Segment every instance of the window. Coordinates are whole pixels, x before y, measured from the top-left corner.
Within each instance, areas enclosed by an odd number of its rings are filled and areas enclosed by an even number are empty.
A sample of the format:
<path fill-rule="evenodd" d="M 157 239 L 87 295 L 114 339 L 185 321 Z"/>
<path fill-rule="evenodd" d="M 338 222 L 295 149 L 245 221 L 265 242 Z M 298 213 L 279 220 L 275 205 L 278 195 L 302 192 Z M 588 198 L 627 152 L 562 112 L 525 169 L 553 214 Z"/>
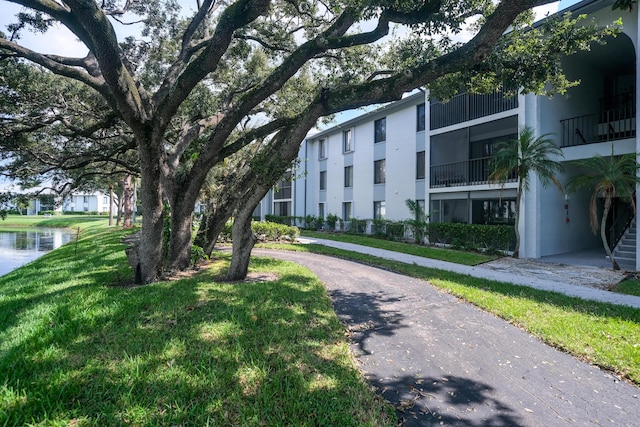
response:
<path fill-rule="evenodd" d="M 349 152 L 353 151 L 353 147 L 352 134 L 350 129 L 343 132 L 343 152 Z"/>
<path fill-rule="evenodd" d="M 386 182 L 386 167 L 385 163 L 386 163 L 385 159 L 383 159 L 374 162 L 374 184 L 381 184 Z"/>
<path fill-rule="evenodd" d="M 352 217 L 352 203 L 350 202 L 344 202 L 343 205 L 342 219 L 345 221 L 349 221 Z"/>
<path fill-rule="evenodd" d="M 353 187 L 353 166 L 348 166 L 344 168 L 344 187 Z"/>
<path fill-rule="evenodd" d="M 416 178 L 417 180 L 421 180 L 425 179 L 425 151 L 421 151 L 416 153 Z"/>
<path fill-rule="evenodd" d="M 323 203 L 319 203 L 318 206 L 318 217 L 324 220 L 325 216 L 325 204 Z"/>
<path fill-rule="evenodd" d="M 477 224 L 489 224 L 493 225 L 500 224 L 506 224 L 511 225 L 515 224 L 515 208 L 516 200 L 512 198 L 504 199 L 472 200 L 472 223 Z"/>
<path fill-rule="evenodd" d="M 417 122 L 416 132 L 424 131 L 426 126 L 425 111 L 425 104 L 423 103 L 418 105 L 417 106 L 416 113 Z"/>
<path fill-rule="evenodd" d="M 281 202 L 274 202 L 274 215 L 279 216 L 291 216 L 291 202 L 289 201 L 283 201 Z"/>
<path fill-rule="evenodd" d="M 274 192 L 274 199 L 278 200 L 287 199 L 292 199 L 292 186 L 291 171 L 286 172 L 285 176 L 276 184 L 276 188 Z"/>
<path fill-rule="evenodd" d="M 374 143 L 378 143 L 381 142 L 386 141 L 386 118 L 381 118 L 383 119 L 376 120 L 374 123 Z"/>
<path fill-rule="evenodd" d="M 83 196 L 83 201 L 85 204 L 89 202 L 89 197 L 87 196 Z"/>
<path fill-rule="evenodd" d="M 319 181 L 319 186 L 320 190 L 326 190 L 326 184 L 327 184 L 326 180 L 326 176 L 327 172 L 326 171 L 322 171 L 320 172 Z"/>
<path fill-rule="evenodd" d="M 324 159 L 327 157 L 327 153 L 326 140 L 324 139 L 320 139 L 319 142 L 319 159 Z"/>
<path fill-rule="evenodd" d="M 106 197 L 103 197 L 103 204 L 105 204 L 109 203 L 108 201 L 108 197 L 104 196 Z"/>
<path fill-rule="evenodd" d="M 385 201 L 375 201 L 374 204 L 374 219 L 378 220 L 383 219 L 384 219 L 386 212 L 386 205 Z"/>

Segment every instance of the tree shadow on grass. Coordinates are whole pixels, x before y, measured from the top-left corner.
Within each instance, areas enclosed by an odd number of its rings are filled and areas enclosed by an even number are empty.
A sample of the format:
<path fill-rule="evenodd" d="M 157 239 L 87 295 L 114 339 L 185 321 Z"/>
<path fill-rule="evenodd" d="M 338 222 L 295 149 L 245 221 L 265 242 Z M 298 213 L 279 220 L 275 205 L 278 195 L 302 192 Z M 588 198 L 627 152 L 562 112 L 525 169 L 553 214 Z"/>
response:
<path fill-rule="evenodd" d="M 26 313 L 36 304 L 46 306 L 46 313 L 32 313 L 30 331 L 6 344 L 0 355 L 0 376 L 6 380 L 0 387 L 4 401 L 2 410 L 7 423 L 124 425 L 129 424 L 162 425 L 325 425 L 355 426 L 373 424 L 369 417 L 381 407 L 366 390 L 358 371 L 344 354 L 343 331 L 321 284 L 310 274 L 299 268 L 284 271 L 279 281 L 258 283 L 215 283 L 206 273 L 187 279 L 135 288 L 118 288 L 90 285 L 86 289 L 70 287 L 61 293 L 36 296 L 22 302 Z"/>

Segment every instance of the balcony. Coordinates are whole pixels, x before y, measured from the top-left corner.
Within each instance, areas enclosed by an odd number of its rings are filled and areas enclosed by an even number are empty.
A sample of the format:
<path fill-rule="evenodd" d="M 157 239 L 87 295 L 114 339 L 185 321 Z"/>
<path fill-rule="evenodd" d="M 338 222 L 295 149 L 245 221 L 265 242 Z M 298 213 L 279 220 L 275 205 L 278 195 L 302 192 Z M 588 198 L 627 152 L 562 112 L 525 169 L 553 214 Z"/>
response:
<path fill-rule="evenodd" d="M 459 123 L 518 108 L 518 96 L 506 97 L 503 92 L 495 91 L 488 94 L 469 94 L 465 93 L 457 95 L 447 102 L 441 102 L 434 99 L 430 106 L 430 126 L 431 130 L 437 129 Z"/>
<path fill-rule="evenodd" d="M 561 120 L 562 132 L 561 147 L 567 147 L 632 138 L 636 137 L 636 108 L 635 91 L 600 100 L 600 113 L 592 114 Z"/>
<path fill-rule="evenodd" d="M 436 188 L 473 185 L 479 185 L 491 183 L 488 178 L 490 170 L 489 167 L 490 157 L 483 157 L 485 158 L 471 159 L 471 160 L 433 166 L 430 167 L 430 188 Z M 518 173 L 514 171 L 513 175 L 508 178 L 507 182 L 516 182 Z"/>

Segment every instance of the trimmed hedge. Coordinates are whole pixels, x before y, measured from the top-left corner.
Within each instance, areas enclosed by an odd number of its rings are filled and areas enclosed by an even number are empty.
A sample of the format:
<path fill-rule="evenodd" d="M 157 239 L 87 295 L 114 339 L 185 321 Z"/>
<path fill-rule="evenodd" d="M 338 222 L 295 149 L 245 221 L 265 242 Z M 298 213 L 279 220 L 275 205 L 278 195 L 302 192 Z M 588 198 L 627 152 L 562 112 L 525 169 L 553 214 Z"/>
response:
<path fill-rule="evenodd" d="M 286 225 L 273 222 L 252 221 L 252 229 L 259 242 L 286 241 L 294 241 L 300 234 L 300 230 L 296 227 Z M 228 221 L 219 236 L 219 241 L 230 242 L 232 241 L 232 222 Z"/>
<path fill-rule="evenodd" d="M 268 214 L 265 217 L 265 221 L 275 223 L 291 226 L 296 226 L 304 229 L 315 230 L 319 230 L 323 228 L 325 223 L 325 220 L 319 217 L 313 215 L 301 216 L 280 216 Z M 335 228 L 335 222 L 334 225 Z"/>
<path fill-rule="evenodd" d="M 468 224 L 458 223 L 430 223 L 427 227 L 427 235 L 431 244 L 444 244 L 449 245 L 454 248 L 491 251 L 504 251 L 513 250 L 515 243 L 515 231 L 513 226 L 503 225 Z"/>

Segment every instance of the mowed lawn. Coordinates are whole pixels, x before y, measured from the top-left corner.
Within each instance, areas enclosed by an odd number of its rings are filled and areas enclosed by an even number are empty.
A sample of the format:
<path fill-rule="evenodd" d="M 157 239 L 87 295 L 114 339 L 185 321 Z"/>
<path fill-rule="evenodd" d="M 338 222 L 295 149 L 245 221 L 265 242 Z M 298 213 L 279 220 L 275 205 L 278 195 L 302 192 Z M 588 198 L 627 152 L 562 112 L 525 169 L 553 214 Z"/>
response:
<path fill-rule="evenodd" d="M 0 279 L 0 426 L 37 425 L 97 425 L 256 425 L 334 425 L 339 426 L 396 425 L 392 409 L 378 398 L 362 378 L 349 351 L 345 335 L 321 283 L 305 269 L 275 260 L 254 259 L 251 271 L 275 273 L 276 279 L 228 284 L 218 278 L 229 262 L 222 256 L 194 275 L 140 287 L 121 286 L 132 282 L 120 239 L 128 232 L 108 228 L 105 221 L 61 219 L 59 225 L 82 227 L 76 255 L 75 241 Z"/>

